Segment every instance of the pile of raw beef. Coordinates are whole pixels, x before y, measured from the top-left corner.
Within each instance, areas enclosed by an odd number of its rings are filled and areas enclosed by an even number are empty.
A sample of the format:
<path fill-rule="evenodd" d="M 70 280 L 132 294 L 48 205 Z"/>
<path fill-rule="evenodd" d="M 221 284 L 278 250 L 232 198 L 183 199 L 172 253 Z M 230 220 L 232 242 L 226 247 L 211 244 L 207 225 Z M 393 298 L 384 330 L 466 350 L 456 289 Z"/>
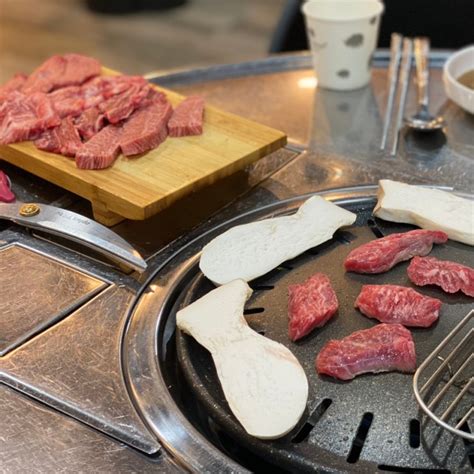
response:
<path fill-rule="evenodd" d="M 109 167 L 121 152 L 125 157 L 140 154 L 155 148 L 169 136 L 176 137 L 202 134 L 204 100 L 199 97 L 188 97 L 174 110 L 164 94 L 156 90 L 142 76 L 101 76 L 101 64 L 95 59 L 76 54 L 68 54 L 61 56 L 57 55 L 48 59 L 29 76 L 18 74 L 0 88 L 0 144 L 9 144 L 32 139 L 37 148 L 75 158 L 76 166 L 83 169 L 100 169 Z"/>

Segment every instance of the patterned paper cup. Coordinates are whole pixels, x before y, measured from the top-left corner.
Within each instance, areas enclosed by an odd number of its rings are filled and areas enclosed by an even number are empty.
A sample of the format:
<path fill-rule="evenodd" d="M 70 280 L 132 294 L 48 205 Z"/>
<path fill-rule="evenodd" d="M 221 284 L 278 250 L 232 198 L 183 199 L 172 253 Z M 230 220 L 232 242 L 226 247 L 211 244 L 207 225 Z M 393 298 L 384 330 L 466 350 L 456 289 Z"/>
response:
<path fill-rule="evenodd" d="M 308 39 L 312 53 L 314 67 L 319 86 L 336 90 L 350 90 L 360 88 L 368 84 L 370 80 L 370 68 L 371 58 L 376 46 L 381 15 L 385 6 L 377 0 L 311 0 L 303 4 L 302 9 L 305 19 Z"/>

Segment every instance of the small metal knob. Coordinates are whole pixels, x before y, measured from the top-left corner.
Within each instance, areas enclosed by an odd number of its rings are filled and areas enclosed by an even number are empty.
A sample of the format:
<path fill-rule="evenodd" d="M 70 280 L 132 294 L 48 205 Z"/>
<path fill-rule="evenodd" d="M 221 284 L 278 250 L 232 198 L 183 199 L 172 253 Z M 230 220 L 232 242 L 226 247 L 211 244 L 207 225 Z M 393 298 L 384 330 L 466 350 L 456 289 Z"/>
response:
<path fill-rule="evenodd" d="M 22 205 L 19 211 L 19 214 L 24 217 L 30 217 L 39 214 L 40 210 L 40 208 L 37 204 L 31 203 L 30 204 L 26 204 Z"/>

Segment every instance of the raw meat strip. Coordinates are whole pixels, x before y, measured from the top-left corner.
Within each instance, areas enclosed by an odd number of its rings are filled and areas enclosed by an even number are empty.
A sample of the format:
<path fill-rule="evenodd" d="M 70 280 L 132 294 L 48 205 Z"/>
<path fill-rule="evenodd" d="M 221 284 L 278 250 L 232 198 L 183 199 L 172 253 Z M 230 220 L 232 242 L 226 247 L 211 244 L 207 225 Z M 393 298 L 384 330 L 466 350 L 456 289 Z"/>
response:
<path fill-rule="evenodd" d="M 79 85 L 89 78 L 99 75 L 101 71 L 101 64 L 95 59 L 77 54 L 67 54 L 63 56 L 56 55 L 49 58 L 34 71 L 27 79 L 23 87 L 23 92 L 30 94 L 33 92 L 48 92 L 63 87 L 73 85 Z"/>
<path fill-rule="evenodd" d="M 373 318 L 385 323 L 399 323 L 406 326 L 427 327 L 431 326 L 438 318 L 442 302 L 437 299 L 428 297 L 421 294 L 410 288 L 394 285 L 364 285 L 355 303 L 355 307 L 368 317 Z"/>
<path fill-rule="evenodd" d="M 201 135 L 202 131 L 204 106 L 204 98 L 197 96 L 190 96 L 181 102 L 176 108 L 168 124 L 168 129 L 170 137 L 180 137 L 194 135 Z"/>
<path fill-rule="evenodd" d="M 416 357 L 414 343 L 410 331 L 400 324 L 379 324 L 372 328 L 358 331 L 340 340 L 330 340 L 322 349 L 316 359 L 316 369 L 319 374 L 325 374 L 343 380 L 349 380 L 358 375 L 369 372 L 399 371 L 413 373 L 416 368 Z"/>
<path fill-rule="evenodd" d="M 123 133 L 120 141 L 120 145 L 122 152 L 125 156 L 130 156 L 145 152 L 155 148 L 167 138 L 167 124 L 172 114 L 172 106 L 167 102 L 157 102 L 136 111 L 123 125 Z"/>
<path fill-rule="evenodd" d="M 104 97 L 107 98 L 120 94 L 126 91 L 133 86 L 137 86 L 140 88 L 149 87 L 149 84 L 145 78 L 141 76 L 135 76 L 120 75 L 116 76 L 108 76 L 109 79 L 104 91 Z"/>
<path fill-rule="evenodd" d="M 83 92 L 81 86 L 69 86 L 57 90 L 47 95 L 51 100 L 56 111 L 61 118 L 68 116 L 76 116 L 80 115 L 85 107 L 85 100 L 83 96 Z"/>
<path fill-rule="evenodd" d="M 407 232 L 394 234 L 372 241 L 357 248 L 351 251 L 344 262 L 345 270 L 360 273 L 380 273 L 388 271 L 399 262 L 411 259 L 414 256 L 419 255 L 423 256 L 428 254 L 431 250 L 434 243 L 438 244 L 445 243 L 448 239 L 447 234 L 441 231 L 419 230 L 415 230 Z"/>
<path fill-rule="evenodd" d="M 305 281 L 303 284 L 290 285 L 288 289 L 289 291 L 289 301 L 288 308 L 289 320 L 289 336 L 291 340 L 295 341 L 309 334 L 314 328 L 322 326 L 334 315 L 338 308 L 338 301 L 335 293 L 327 276 L 321 273 L 316 273 Z"/>
<path fill-rule="evenodd" d="M 100 75 L 102 67 L 99 61 L 93 58 L 77 54 L 71 53 L 63 56 L 66 61 L 66 66 L 63 75 L 59 81 L 59 84 L 55 84 L 54 88 L 63 87 L 66 85 L 76 85 L 84 83 L 88 79 Z"/>
<path fill-rule="evenodd" d="M 152 87 L 149 87 L 148 93 L 144 100 L 141 102 L 140 107 L 141 108 L 151 104 L 152 103 L 157 103 L 167 102 L 167 100 L 165 94 L 159 91 Z"/>
<path fill-rule="evenodd" d="M 130 87 L 135 86 L 144 87 L 148 85 L 146 79 L 140 76 L 113 75 L 115 76 L 99 76 L 83 84 L 92 91 L 95 89 L 97 91 L 106 99 L 124 92 L 128 90 Z"/>
<path fill-rule="evenodd" d="M 13 91 L 20 91 L 26 81 L 27 76 L 23 74 L 15 74 L 12 79 L 8 81 L 2 86 L 0 86 L 0 100 L 5 100 L 9 93 Z"/>
<path fill-rule="evenodd" d="M 36 93 L 29 95 L 14 91 L 8 95 L 6 100 L 0 104 L 0 144 L 7 144 L 36 138 L 45 130 L 59 125 L 60 119 L 56 113 L 50 100 L 45 93 Z"/>
<path fill-rule="evenodd" d="M 83 139 L 87 141 L 91 138 L 103 128 L 105 124 L 105 117 L 100 111 L 97 107 L 91 107 L 83 112 L 80 116 L 76 118 L 75 125 L 79 133 Z"/>
<path fill-rule="evenodd" d="M 65 66 L 66 61 L 62 56 L 54 55 L 41 64 L 28 78 L 25 83 L 22 90 L 24 93 L 29 94 L 35 92 L 48 92 L 53 89 L 55 79 L 62 76 Z"/>
<path fill-rule="evenodd" d="M 440 286 L 446 293 L 455 293 L 460 291 L 469 296 L 474 297 L 474 269 L 470 267 L 453 262 L 444 260 L 439 260 L 432 257 L 415 257 L 410 263 L 407 270 L 408 276 L 412 282 L 419 286 L 429 285 L 430 284 Z"/>
<path fill-rule="evenodd" d="M 121 128 L 113 125 L 108 125 L 88 141 L 82 145 L 76 154 L 76 164 L 78 168 L 85 169 L 102 169 L 111 166 L 121 151 L 119 142 L 121 133 L 122 132 Z"/>
<path fill-rule="evenodd" d="M 120 94 L 114 96 L 104 102 L 99 104 L 99 109 L 103 112 L 110 123 L 115 124 L 129 117 L 135 109 L 137 109 L 148 94 L 149 88 L 147 84 L 144 86 L 136 85 L 132 85 L 126 90 Z"/>
<path fill-rule="evenodd" d="M 45 131 L 39 139 L 35 140 L 35 146 L 39 149 L 55 153 L 59 153 L 65 156 L 73 157 L 81 147 L 82 143 L 79 134 L 74 125 L 72 117 L 68 117 L 64 118 L 59 126 Z"/>
<path fill-rule="evenodd" d="M 9 203 L 15 201 L 15 196 L 11 190 L 9 181 L 6 174 L 4 172 L 0 170 L 0 202 L 4 202 Z"/>
<path fill-rule="evenodd" d="M 91 79 L 87 81 L 81 85 L 82 95 L 85 101 L 84 108 L 87 109 L 96 106 L 100 103 L 103 102 L 106 97 L 105 92 L 109 84 L 109 80 L 114 76 L 99 76 Z"/>
<path fill-rule="evenodd" d="M 106 100 L 112 97 L 125 92 L 132 87 L 136 86 L 139 88 L 146 87 L 149 83 L 141 76 L 99 76 L 89 80 L 81 86 L 85 102 L 85 109 L 101 104 Z"/>

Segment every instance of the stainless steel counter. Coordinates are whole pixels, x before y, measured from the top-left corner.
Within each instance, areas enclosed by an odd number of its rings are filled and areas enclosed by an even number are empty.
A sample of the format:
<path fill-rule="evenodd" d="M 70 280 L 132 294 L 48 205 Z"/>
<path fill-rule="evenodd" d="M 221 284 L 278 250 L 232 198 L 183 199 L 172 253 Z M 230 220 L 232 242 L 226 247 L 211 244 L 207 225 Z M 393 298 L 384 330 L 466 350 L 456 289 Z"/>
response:
<path fill-rule="evenodd" d="M 80 269 L 104 285 L 62 311 L 46 311 L 50 317 L 35 333 L 27 333 L 17 347 L 0 358 L 0 465 L 3 472 L 35 471 L 96 472 L 176 472 L 172 458 L 159 444 L 138 414 L 129 396 L 123 376 L 121 345 L 130 306 L 145 280 L 188 242 L 219 223 L 258 206 L 301 194 L 346 186 L 376 183 L 378 179 L 388 177 L 408 182 L 445 185 L 460 191 L 474 191 L 474 119 L 446 100 L 441 85 L 439 68 L 446 55 L 436 53 L 432 59 L 432 105 L 442 108 L 448 122 L 445 135 L 427 137 L 405 134 L 402 140 L 399 156 L 393 159 L 378 149 L 385 97 L 386 54 L 382 52 L 375 57 L 372 86 L 354 92 L 340 93 L 319 90 L 314 84 L 307 54 L 283 56 L 241 65 L 223 66 L 157 77 L 153 80 L 186 93 L 201 93 L 213 104 L 286 131 L 292 141 L 288 147 L 267 157 L 245 170 L 190 196 L 145 222 L 125 221 L 114 227 L 115 231 L 130 242 L 148 259 L 149 272 L 141 276 L 124 273 L 75 250 L 68 249 L 13 226 L 0 229 L 0 254 L 10 244 L 20 244 L 54 257 L 71 270 Z M 0 167 L 11 176 L 17 196 L 22 199 L 53 203 L 90 216 L 89 203 L 2 162 Z M 29 263 L 15 279 L 27 282 L 32 275 Z M 30 296 L 29 285 L 17 285 L 21 300 Z M 0 290 L 0 301 L 8 301 L 10 289 L 5 284 Z M 43 271 L 39 264 L 35 278 L 41 280 Z M 415 99 L 410 94 L 408 113 Z M 54 291 L 65 292 L 64 288 L 56 286 Z M 20 309 L 19 318 L 29 312 Z"/>
<path fill-rule="evenodd" d="M 4 385 L 0 385 L 0 417 L 1 421 L 0 448 L 0 472 L 10 473 L 39 472 L 103 472 L 118 473 L 141 472 L 159 472 L 174 473 L 180 471 L 173 463 L 170 457 L 159 456 L 153 457 L 146 457 L 126 445 L 109 438 L 103 434 L 33 400 Z"/>

